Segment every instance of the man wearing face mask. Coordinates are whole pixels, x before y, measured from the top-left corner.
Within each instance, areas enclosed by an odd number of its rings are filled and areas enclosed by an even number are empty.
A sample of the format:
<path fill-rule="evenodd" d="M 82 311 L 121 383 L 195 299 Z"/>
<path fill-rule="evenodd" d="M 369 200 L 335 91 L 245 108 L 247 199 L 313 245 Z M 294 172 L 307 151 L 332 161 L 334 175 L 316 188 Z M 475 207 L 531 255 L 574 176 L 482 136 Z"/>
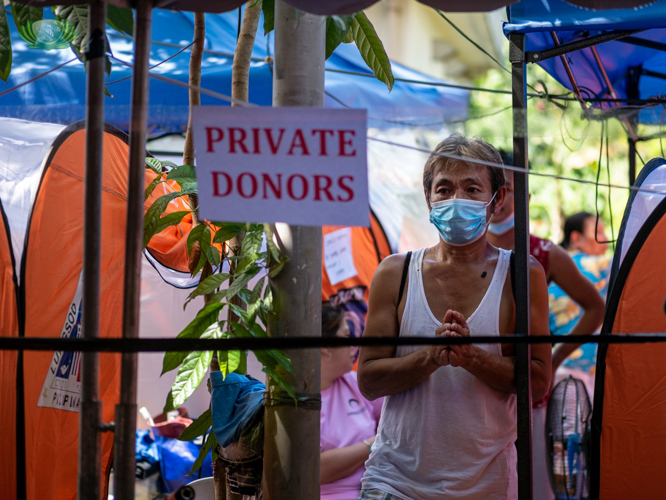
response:
<path fill-rule="evenodd" d="M 449 346 L 362 347 L 357 376 L 362 395 L 371 400 L 387 395 L 373 450 L 366 464 L 360 500 L 433 500 L 437 499 L 500 500 L 517 498 L 516 441 L 515 348 L 509 344 Z M 456 134 L 441 142 L 425 164 L 423 179 L 425 197 L 430 211 L 430 220 L 441 234 L 438 245 L 405 255 L 394 255 L 381 262 L 371 285 L 365 336 L 499 336 L 515 334 L 515 309 L 510 272 L 510 252 L 493 247 L 486 240 L 487 225 L 503 204 L 506 192 L 503 170 L 472 162 L 477 160 L 501 164 L 498 151 L 480 138 L 468 139 Z M 530 263 L 531 335 L 548 335 L 548 298 L 544 269 L 532 258 Z M 550 346 L 536 343 L 532 348 L 532 389 L 535 399 L 546 394 L 550 381 Z M 445 155 L 464 157 L 473 161 L 448 159 Z"/>

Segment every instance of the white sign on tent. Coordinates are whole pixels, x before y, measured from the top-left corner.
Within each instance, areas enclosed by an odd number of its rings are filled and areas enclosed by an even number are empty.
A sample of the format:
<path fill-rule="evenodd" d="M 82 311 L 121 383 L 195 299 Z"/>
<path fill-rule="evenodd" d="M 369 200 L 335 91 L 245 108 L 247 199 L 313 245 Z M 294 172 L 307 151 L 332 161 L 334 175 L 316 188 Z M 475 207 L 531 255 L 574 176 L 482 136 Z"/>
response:
<path fill-rule="evenodd" d="M 282 222 L 297 225 L 369 226 L 366 139 L 366 110 L 307 108 L 271 108 L 211 107 L 194 107 L 194 135 L 196 152 L 199 207 L 201 217 L 213 221 L 262 222 Z"/>

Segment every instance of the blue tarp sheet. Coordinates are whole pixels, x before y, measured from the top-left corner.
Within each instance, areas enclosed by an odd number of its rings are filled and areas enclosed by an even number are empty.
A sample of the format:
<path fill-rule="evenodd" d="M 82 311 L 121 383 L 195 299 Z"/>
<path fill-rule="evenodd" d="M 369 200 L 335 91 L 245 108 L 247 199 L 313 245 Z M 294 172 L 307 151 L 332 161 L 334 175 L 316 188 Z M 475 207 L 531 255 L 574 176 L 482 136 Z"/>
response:
<path fill-rule="evenodd" d="M 463 119 L 467 116 L 469 93 L 464 90 L 397 82 L 390 94 L 385 85 L 373 78 L 326 72 L 326 106 L 333 107 L 349 106 L 368 109 L 371 126 L 391 126 L 395 120 L 421 124 L 439 123 Z M 0 98 L 0 116 L 47 122 L 68 123 L 85 118 L 85 76 L 83 65 L 77 60 L 42 78 Z M 222 14 L 206 14 L 206 52 L 202 64 L 202 87 L 227 95 L 231 93 L 232 58 L 236 43 L 238 12 Z M 152 135 L 185 131 L 188 117 L 188 92 L 185 88 L 151 78 L 148 127 Z M 12 71 L 8 84 L 0 83 L 0 92 L 34 77 L 74 57 L 71 50 L 46 50 L 29 49 L 16 30 L 13 19 L 9 19 L 14 57 Z M 156 9 L 153 15 L 152 41 L 176 45 L 172 47 L 153 42 L 150 61 L 154 65 L 174 55 L 183 47 L 191 43 L 193 35 L 193 14 Z M 262 21 L 254 48 L 250 77 L 250 102 L 270 107 L 272 95 L 272 68 L 265 58 L 273 52 L 273 34 L 263 35 Z M 128 129 L 131 82 L 129 78 L 113 83 L 130 75 L 131 69 L 115 61 L 106 87 L 115 97 L 105 99 L 105 120 L 124 130 Z M 342 44 L 326 63 L 326 69 L 370 73 L 354 45 Z M 184 82 L 188 80 L 190 50 L 186 51 L 150 70 Z M 110 29 L 109 38 L 114 57 L 132 63 L 133 41 Z M 393 63 L 395 77 L 433 82 L 437 80 Z M 224 101 L 202 94 L 202 105 L 227 105 Z M 52 17 L 50 10 L 45 8 L 45 17 Z"/>
<path fill-rule="evenodd" d="M 527 51 L 545 50 L 555 45 L 550 31 L 555 31 L 563 44 L 611 30 L 648 29 L 632 36 L 649 40 L 666 43 L 666 0 L 660 0 L 640 8 L 594 11 L 577 7 L 562 0 L 523 0 L 507 8 L 509 22 L 504 25 L 505 33 L 526 33 Z M 628 75 L 630 68 L 640 67 L 645 70 L 666 75 L 666 52 L 650 48 L 642 47 L 619 41 L 611 41 L 596 46 L 600 58 L 618 98 L 627 98 Z M 611 98 L 610 94 L 590 48 L 566 54 L 572 70 L 584 98 Z M 666 80 L 644 74 L 639 79 L 639 99 L 662 97 L 666 92 Z M 573 89 L 560 58 L 556 57 L 539 63 L 546 71 L 567 88 Z M 657 124 L 666 122 L 666 114 L 663 104 L 640 110 L 639 119 L 642 123 Z M 616 104 L 603 103 L 596 106 L 606 109 L 619 106 Z"/>

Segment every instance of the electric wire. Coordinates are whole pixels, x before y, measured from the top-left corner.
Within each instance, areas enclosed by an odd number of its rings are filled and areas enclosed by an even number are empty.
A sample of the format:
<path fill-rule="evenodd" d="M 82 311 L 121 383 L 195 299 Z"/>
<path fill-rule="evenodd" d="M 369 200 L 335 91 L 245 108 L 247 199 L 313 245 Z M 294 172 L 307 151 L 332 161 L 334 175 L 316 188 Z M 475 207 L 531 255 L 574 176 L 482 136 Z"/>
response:
<path fill-rule="evenodd" d="M 418 147 L 394 142 L 376 137 L 368 136 L 366 140 L 373 141 L 424 153 L 467 163 L 472 163 L 489 166 L 540 177 L 550 178 L 590 185 L 596 185 L 597 183 L 591 180 L 572 178 L 556 174 L 551 174 L 529 170 L 526 172 L 521 168 L 509 165 L 500 164 L 488 161 L 435 151 Z M 660 191 L 642 187 L 617 185 L 608 183 L 609 187 L 637 192 L 642 192 L 654 194 L 666 195 L 666 191 Z"/>
<path fill-rule="evenodd" d="M 74 58 L 46 71 L 46 72 L 40 74 L 32 78 L 14 86 L 1 92 L 0 93 L 0 97 L 1 97 L 14 91 L 30 83 L 32 83 L 65 66 L 77 60 L 76 56 L 75 58 Z"/>
<path fill-rule="evenodd" d="M 192 46 L 195 42 L 194 41 L 188 45 L 177 52 L 171 56 L 150 67 L 149 70 L 151 70 L 165 63 L 174 58 Z M 113 84 L 129 79 L 133 76 L 128 74 L 128 76 L 106 83 L 107 86 Z"/>

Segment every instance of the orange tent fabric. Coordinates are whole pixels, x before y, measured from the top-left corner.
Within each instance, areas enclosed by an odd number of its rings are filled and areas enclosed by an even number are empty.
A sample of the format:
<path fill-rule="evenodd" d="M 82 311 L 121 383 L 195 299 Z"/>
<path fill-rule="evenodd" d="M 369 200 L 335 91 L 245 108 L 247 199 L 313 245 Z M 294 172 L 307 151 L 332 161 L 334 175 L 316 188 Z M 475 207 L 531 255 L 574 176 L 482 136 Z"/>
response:
<path fill-rule="evenodd" d="M 388 240 L 380 223 L 374 213 L 371 213 L 371 224 L 370 228 L 362 227 L 351 227 L 353 258 L 358 274 L 332 286 L 325 267 L 322 261 L 322 298 L 325 302 L 342 290 L 348 290 L 358 287 L 364 287 L 363 298 L 367 304 L 370 284 L 376 268 L 382 260 L 392 253 Z M 325 226 L 322 231 L 324 236 L 343 227 L 337 226 Z"/>
<path fill-rule="evenodd" d="M 50 337 L 75 336 L 80 324 L 72 313 L 80 303 L 80 278 L 82 270 L 85 130 L 83 122 L 79 122 L 64 130 L 56 140 L 48 158 L 29 222 L 22 266 L 21 298 L 24 314 L 24 336 L 29 337 Z M 24 430 L 17 438 L 25 441 L 25 464 L 28 500 L 72 500 L 76 498 L 79 417 L 78 410 L 79 394 L 76 377 L 80 364 L 78 355 L 48 352 L 25 352 L 24 357 L 24 407 L 19 409 L 19 423 L 24 412 Z M 124 274 L 128 147 L 125 134 L 108 126 L 104 135 L 104 155 L 103 159 L 100 330 L 100 337 L 121 337 Z M 120 355 L 104 353 L 99 357 L 99 396 L 103 404 L 102 419 L 106 422 L 114 420 L 115 405 L 119 402 L 120 368 Z M 103 433 L 102 438 L 102 477 L 107 480 L 112 462 L 113 433 Z M 106 482 L 102 497 L 107 497 Z"/>
<path fill-rule="evenodd" d="M 147 247 L 152 256 L 163 265 L 180 272 L 189 273 L 188 264 L 188 256 L 186 243 L 188 235 L 193 226 L 192 215 L 186 215 L 180 224 L 167 228 L 152 237 Z M 155 200 L 161 196 L 176 191 L 180 191 L 180 186 L 174 181 L 166 181 L 155 188 L 144 204 L 144 214 Z M 186 196 L 171 201 L 164 215 L 180 211 L 191 210 Z M 145 186 L 149 185 L 157 175 L 153 170 L 146 168 L 145 172 Z M 166 173 L 162 177 L 166 180 Z"/>
<path fill-rule="evenodd" d="M 0 392 L 2 396 L 2 405 L 0 405 L 0 467 L 0 482 L 2 486 L 3 496 L 7 498 L 16 498 L 16 464 L 17 460 L 16 437 L 16 409 L 17 379 L 16 375 L 18 356 L 17 351 L 0 351 Z M 17 337 L 19 330 L 14 259 L 11 245 L 9 228 L 5 214 L 0 203 L 0 335 L 4 337 Z"/>
<path fill-rule="evenodd" d="M 328 301 L 346 311 L 346 316 L 352 336 L 361 337 L 364 328 L 370 284 L 375 271 L 382 260 L 392 253 L 389 242 L 380 223 L 375 214 L 371 212 L 371 227 L 351 227 L 351 243 L 353 260 L 357 275 L 332 285 L 330 280 L 322 257 L 322 301 Z M 323 231 L 323 236 L 343 228 L 338 226 L 324 226 Z"/>
<path fill-rule="evenodd" d="M 662 499 L 666 490 L 666 476 L 662 473 L 666 458 L 666 343 L 650 343 L 646 344 L 616 344 L 600 347 L 595 396 L 594 426 L 598 430 L 601 424 L 601 434 L 593 433 L 593 460 L 591 489 L 595 498 L 595 488 L 601 500 L 610 500 L 619 498 Z M 664 269 L 663 250 L 666 246 L 666 202 L 662 201 L 637 234 L 623 261 L 615 278 L 607 304 L 607 315 L 602 334 L 666 332 L 666 315 L 664 309 L 666 282 L 661 278 Z"/>

